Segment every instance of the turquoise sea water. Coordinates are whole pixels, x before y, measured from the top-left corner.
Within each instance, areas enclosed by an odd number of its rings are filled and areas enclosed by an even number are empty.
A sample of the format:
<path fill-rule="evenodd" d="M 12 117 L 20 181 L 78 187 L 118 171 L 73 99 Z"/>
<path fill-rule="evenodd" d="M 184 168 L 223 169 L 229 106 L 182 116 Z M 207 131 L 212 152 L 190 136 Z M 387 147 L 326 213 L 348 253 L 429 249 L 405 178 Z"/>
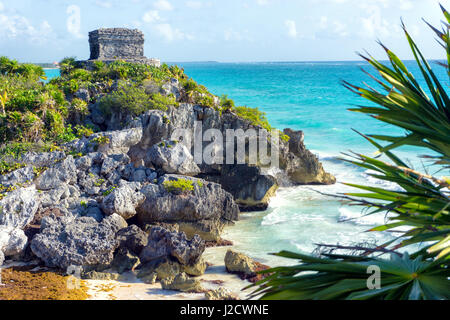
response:
<path fill-rule="evenodd" d="M 179 63 L 188 75 L 217 95 L 226 94 L 239 105 L 258 107 L 265 112 L 272 126 L 281 129 L 288 127 L 305 131 L 305 145 L 320 157 L 326 170 L 335 175 L 339 182 L 349 182 L 393 187 L 370 178 L 365 171 L 336 160 L 336 156 L 349 150 L 362 153 L 371 154 L 375 151 L 364 139 L 350 129 L 353 128 L 364 133 L 402 133 L 362 114 L 346 111 L 350 107 L 359 104 L 368 105 L 367 101 L 356 96 L 343 87 L 339 81 L 344 80 L 360 85 L 365 81 L 370 83 L 368 78 L 359 68 L 371 69 L 365 62 L 293 62 L 291 63 Z M 317 243 L 336 244 L 350 244 L 365 241 L 383 241 L 389 239 L 392 235 L 378 233 L 368 233 L 364 231 L 385 221 L 384 215 L 362 217 L 359 209 L 345 207 L 338 201 L 315 191 L 332 194 L 353 190 L 339 183 L 332 186 L 297 187 L 280 189 L 271 202 L 268 210 L 263 212 L 243 214 L 236 226 L 227 229 L 225 236 L 233 239 L 237 249 L 270 264 L 287 263 L 266 254 L 283 250 L 311 252 Z M 413 162 L 417 166 L 421 165 L 417 158 L 418 150 L 404 149 L 399 153 Z M 448 87 L 448 79 L 444 69 L 436 66 L 435 71 Z M 418 71 L 414 64 L 407 62 L 407 66 L 420 79 Z"/>

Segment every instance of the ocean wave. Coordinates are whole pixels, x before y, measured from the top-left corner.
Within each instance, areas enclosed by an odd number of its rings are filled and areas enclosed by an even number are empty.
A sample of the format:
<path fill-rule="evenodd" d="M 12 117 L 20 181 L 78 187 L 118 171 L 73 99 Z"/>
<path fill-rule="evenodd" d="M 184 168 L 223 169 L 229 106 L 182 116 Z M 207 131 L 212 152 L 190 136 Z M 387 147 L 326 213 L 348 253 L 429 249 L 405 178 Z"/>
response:
<path fill-rule="evenodd" d="M 370 226 L 381 225 L 386 223 L 386 215 L 379 213 L 381 214 L 366 215 L 360 212 L 356 211 L 346 208 L 339 208 L 340 215 L 339 216 L 338 222 L 342 223 L 345 222 L 350 222 L 361 225 L 366 225 Z"/>

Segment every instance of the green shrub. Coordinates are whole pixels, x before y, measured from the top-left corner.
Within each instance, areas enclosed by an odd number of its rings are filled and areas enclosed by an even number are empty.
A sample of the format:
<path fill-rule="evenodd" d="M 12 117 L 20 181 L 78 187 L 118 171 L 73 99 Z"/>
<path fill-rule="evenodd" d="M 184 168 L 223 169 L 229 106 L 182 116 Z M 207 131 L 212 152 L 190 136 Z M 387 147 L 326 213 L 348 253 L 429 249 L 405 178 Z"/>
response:
<path fill-rule="evenodd" d="M 114 185 L 113 187 L 112 187 L 109 189 L 103 192 L 103 196 L 105 196 L 105 197 L 112 193 L 116 188 Z"/>
<path fill-rule="evenodd" d="M 150 105 L 150 109 L 152 109 L 166 111 L 170 105 L 174 106 L 178 106 L 178 104 L 174 96 L 165 96 L 159 93 L 158 93 L 151 95 Z"/>
<path fill-rule="evenodd" d="M 261 111 L 256 108 L 252 108 L 244 106 L 240 106 L 235 108 L 235 111 L 238 116 L 251 122 L 251 124 L 255 126 L 259 126 L 265 129 L 270 132 L 272 128 L 268 122 L 264 112 Z"/>
<path fill-rule="evenodd" d="M 4 175 L 8 173 L 24 167 L 26 166 L 26 164 L 15 162 L 16 163 L 11 163 L 1 160 L 0 163 L 0 175 Z"/>
<path fill-rule="evenodd" d="M 214 100 L 213 96 L 212 96 L 208 94 L 204 95 L 199 97 L 200 98 L 195 99 L 195 103 L 201 106 L 212 108 L 215 106 Z"/>
<path fill-rule="evenodd" d="M 231 111 L 235 108 L 235 104 L 233 100 L 228 98 L 228 96 L 226 95 L 222 95 L 220 100 L 220 104 L 221 106 L 224 111 Z"/>
<path fill-rule="evenodd" d="M 149 96 L 146 94 L 144 89 L 132 83 L 122 82 L 118 84 L 118 88 L 111 93 L 104 97 L 100 101 L 100 108 L 103 113 L 108 116 L 114 113 L 121 113 L 130 114 L 134 116 L 137 116 L 150 109 L 150 105 Z"/>
<path fill-rule="evenodd" d="M 184 194 L 190 192 L 194 190 L 194 182 L 190 180 L 184 179 L 177 179 L 179 180 L 169 181 L 164 181 L 163 184 L 164 187 L 168 192 L 176 194 Z"/>

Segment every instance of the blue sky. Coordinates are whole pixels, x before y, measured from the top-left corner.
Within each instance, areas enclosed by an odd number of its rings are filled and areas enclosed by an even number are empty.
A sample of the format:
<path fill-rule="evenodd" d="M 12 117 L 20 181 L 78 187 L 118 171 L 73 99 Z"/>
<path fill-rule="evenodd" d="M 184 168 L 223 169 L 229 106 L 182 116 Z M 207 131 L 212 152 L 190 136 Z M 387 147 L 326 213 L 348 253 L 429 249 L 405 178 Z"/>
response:
<path fill-rule="evenodd" d="M 434 39 L 432 32 L 422 22 L 421 17 L 438 25 L 442 17 L 436 0 L 135 0 L 0 0 L 0 55 L 6 55 L 22 61 L 43 62 L 59 60 L 66 56 L 75 56 L 82 60 L 88 58 L 89 52 L 87 33 L 100 27 L 128 27 L 141 29 L 146 35 L 145 55 L 149 57 L 157 57 L 165 61 L 311 61 L 334 60 L 358 60 L 354 52 L 366 49 L 379 58 L 382 52 L 374 42 L 379 38 L 402 58 L 411 58 L 399 25 L 401 16 L 428 58 L 443 58 L 443 52 Z M 450 9 L 450 0 L 441 0 L 442 4 Z"/>

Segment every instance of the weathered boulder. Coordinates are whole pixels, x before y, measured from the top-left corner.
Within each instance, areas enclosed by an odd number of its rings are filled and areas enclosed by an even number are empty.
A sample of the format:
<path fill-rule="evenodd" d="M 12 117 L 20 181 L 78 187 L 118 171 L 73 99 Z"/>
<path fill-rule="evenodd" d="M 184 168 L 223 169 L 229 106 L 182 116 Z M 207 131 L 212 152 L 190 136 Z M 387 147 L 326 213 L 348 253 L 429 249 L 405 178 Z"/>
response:
<path fill-rule="evenodd" d="M 221 219 L 233 221 L 238 219 L 239 209 L 233 199 L 231 194 L 223 190 L 219 184 L 213 183 L 198 179 L 183 176 L 171 175 L 166 175 L 160 180 L 158 185 L 152 184 L 147 185 L 142 188 L 141 192 L 145 195 L 146 199 L 142 205 L 137 208 L 138 218 L 141 224 L 150 224 L 156 222 L 160 222 L 169 221 L 173 222 L 177 221 L 194 221 L 214 219 Z M 164 185 L 164 181 L 176 181 L 182 179 L 193 181 L 193 190 L 180 194 L 167 190 Z"/>
<path fill-rule="evenodd" d="M 120 275 L 116 273 L 107 272 L 89 271 L 88 272 L 84 272 L 81 274 L 81 278 L 87 280 L 105 280 L 103 281 L 115 280 L 119 279 Z"/>
<path fill-rule="evenodd" d="M 148 243 L 148 235 L 136 225 L 132 225 L 118 231 L 116 237 L 116 238 L 119 243 L 119 248 L 123 248 L 128 250 L 138 255 L 141 253 L 144 248 Z"/>
<path fill-rule="evenodd" d="M 142 128 L 136 128 L 120 129 L 112 131 L 107 131 L 95 133 L 88 137 L 89 138 L 84 137 L 80 139 L 77 139 L 66 144 L 66 147 L 81 153 L 92 153 L 99 152 L 106 155 L 127 154 L 130 148 L 140 142 L 142 137 Z M 98 118 L 96 121 L 100 121 Z"/>
<path fill-rule="evenodd" d="M 130 129 L 120 130 L 102 133 L 102 135 L 108 139 L 108 143 L 102 144 L 98 146 L 98 151 L 107 154 L 126 154 L 130 148 L 140 142 L 142 135 L 142 128 L 132 128 Z"/>
<path fill-rule="evenodd" d="M 148 240 L 148 245 L 141 251 L 140 258 L 143 264 L 144 263 L 154 260 L 170 256 L 177 259 L 180 264 L 185 265 L 189 265 L 196 264 L 199 260 L 205 249 L 205 242 L 198 236 L 194 236 L 192 240 L 188 240 L 185 234 L 181 232 L 173 232 L 161 227 L 155 226 L 150 229 Z"/>
<path fill-rule="evenodd" d="M 153 260 L 142 265 L 138 272 L 137 277 L 143 280 L 149 277 L 153 278 L 154 273 L 156 275 L 156 279 L 159 280 L 170 278 L 173 278 L 181 272 L 182 267 L 178 262 L 173 259 L 169 257 L 170 258 L 164 258 Z"/>
<path fill-rule="evenodd" d="M 228 250 L 225 257 L 225 265 L 228 272 L 249 275 L 254 275 L 256 270 L 256 266 L 253 260 L 247 256 L 241 253 L 236 252 L 232 250 Z"/>
<path fill-rule="evenodd" d="M 1 266 L 3 265 L 5 260 L 5 256 L 3 252 L 0 250 L 0 266 Z"/>
<path fill-rule="evenodd" d="M 200 169 L 195 162 L 190 152 L 183 144 L 172 141 L 164 141 L 158 144 L 157 144 L 150 148 L 144 160 L 146 166 L 150 167 L 152 166 L 165 172 L 171 174 L 178 174 L 190 176 L 194 176 L 200 173 Z"/>
<path fill-rule="evenodd" d="M 18 184 L 22 184 L 26 182 L 31 182 L 34 178 L 36 174 L 31 166 L 27 166 L 13 171 L 7 174 L 3 175 L 0 176 L 0 184 L 4 186 L 12 186 Z"/>
<path fill-rule="evenodd" d="M 238 300 L 238 296 L 232 293 L 226 289 L 222 287 L 215 290 L 207 291 L 205 294 L 205 299 L 208 300 Z"/>
<path fill-rule="evenodd" d="M 182 271 L 191 276 L 200 276 L 204 274 L 207 268 L 207 263 L 201 258 L 197 263 L 189 265 L 183 265 L 181 268 Z"/>
<path fill-rule="evenodd" d="M 196 234 L 200 236 L 203 240 L 208 241 L 216 242 L 221 239 L 221 235 L 223 231 L 226 224 L 221 220 L 211 219 L 213 220 L 203 220 L 192 222 L 186 221 L 182 221 L 178 222 L 180 232 L 184 232 L 189 239 L 193 238 Z"/>
<path fill-rule="evenodd" d="M 116 213 L 123 217 L 124 219 L 128 219 L 136 215 L 136 208 L 142 204 L 145 200 L 144 194 L 136 190 L 136 186 L 141 186 L 134 183 L 122 183 L 122 185 L 114 190 L 108 195 L 103 199 L 102 206 L 103 211 L 108 215 Z"/>
<path fill-rule="evenodd" d="M 28 240 L 27 236 L 25 235 L 24 231 L 18 228 L 12 228 L 14 227 L 0 225 L 0 250 L 5 256 L 12 256 L 20 254 L 25 248 L 27 244 Z"/>
<path fill-rule="evenodd" d="M 18 189 L 8 193 L 0 202 L 0 225 L 10 226 L 10 227 L 22 229 L 33 220 L 34 216 L 38 209 L 40 204 L 38 193 L 34 185 L 33 186 Z"/>
<path fill-rule="evenodd" d="M 96 222 L 93 218 L 85 217 L 78 218 L 64 217 L 45 217 L 41 224 L 41 232 L 35 236 L 31 242 L 31 248 L 34 254 L 42 260 L 48 267 L 58 267 L 66 270 L 70 266 L 85 266 L 108 265 L 113 261 L 113 254 L 118 245 L 115 236 L 118 227 L 112 219 L 105 218 L 101 223 Z"/>
<path fill-rule="evenodd" d="M 180 273 L 174 278 L 168 278 L 161 280 L 161 285 L 163 289 L 168 290 L 172 290 L 184 292 L 190 292 L 194 293 L 203 291 L 202 287 L 199 280 L 194 278 L 190 278 L 186 273 Z"/>
<path fill-rule="evenodd" d="M 77 182 L 77 170 L 73 156 L 68 156 L 67 158 L 45 171 L 36 179 L 35 183 L 37 188 L 41 190 L 50 190 L 58 188 L 62 183 L 69 184 L 73 184 Z"/>
<path fill-rule="evenodd" d="M 115 234 L 116 233 L 122 229 L 126 228 L 128 227 L 128 223 L 126 222 L 124 218 L 119 215 L 115 213 L 111 215 L 102 220 L 102 223 L 109 225 Z"/>
<path fill-rule="evenodd" d="M 221 185 L 223 189 L 232 194 L 236 202 L 239 206 L 240 210 L 245 211 L 261 211 L 267 209 L 270 198 L 274 196 L 278 186 L 277 179 L 271 175 L 264 173 L 262 169 L 256 166 L 245 165 L 223 165 L 219 174 L 200 174 L 199 176 L 209 181 L 215 182 Z"/>
<path fill-rule="evenodd" d="M 39 168 L 45 167 L 49 167 L 66 158 L 65 152 L 61 151 L 54 151 L 52 152 L 45 152 L 41 153 L 29 152 L 23 155 L 19 162 Z"/>

